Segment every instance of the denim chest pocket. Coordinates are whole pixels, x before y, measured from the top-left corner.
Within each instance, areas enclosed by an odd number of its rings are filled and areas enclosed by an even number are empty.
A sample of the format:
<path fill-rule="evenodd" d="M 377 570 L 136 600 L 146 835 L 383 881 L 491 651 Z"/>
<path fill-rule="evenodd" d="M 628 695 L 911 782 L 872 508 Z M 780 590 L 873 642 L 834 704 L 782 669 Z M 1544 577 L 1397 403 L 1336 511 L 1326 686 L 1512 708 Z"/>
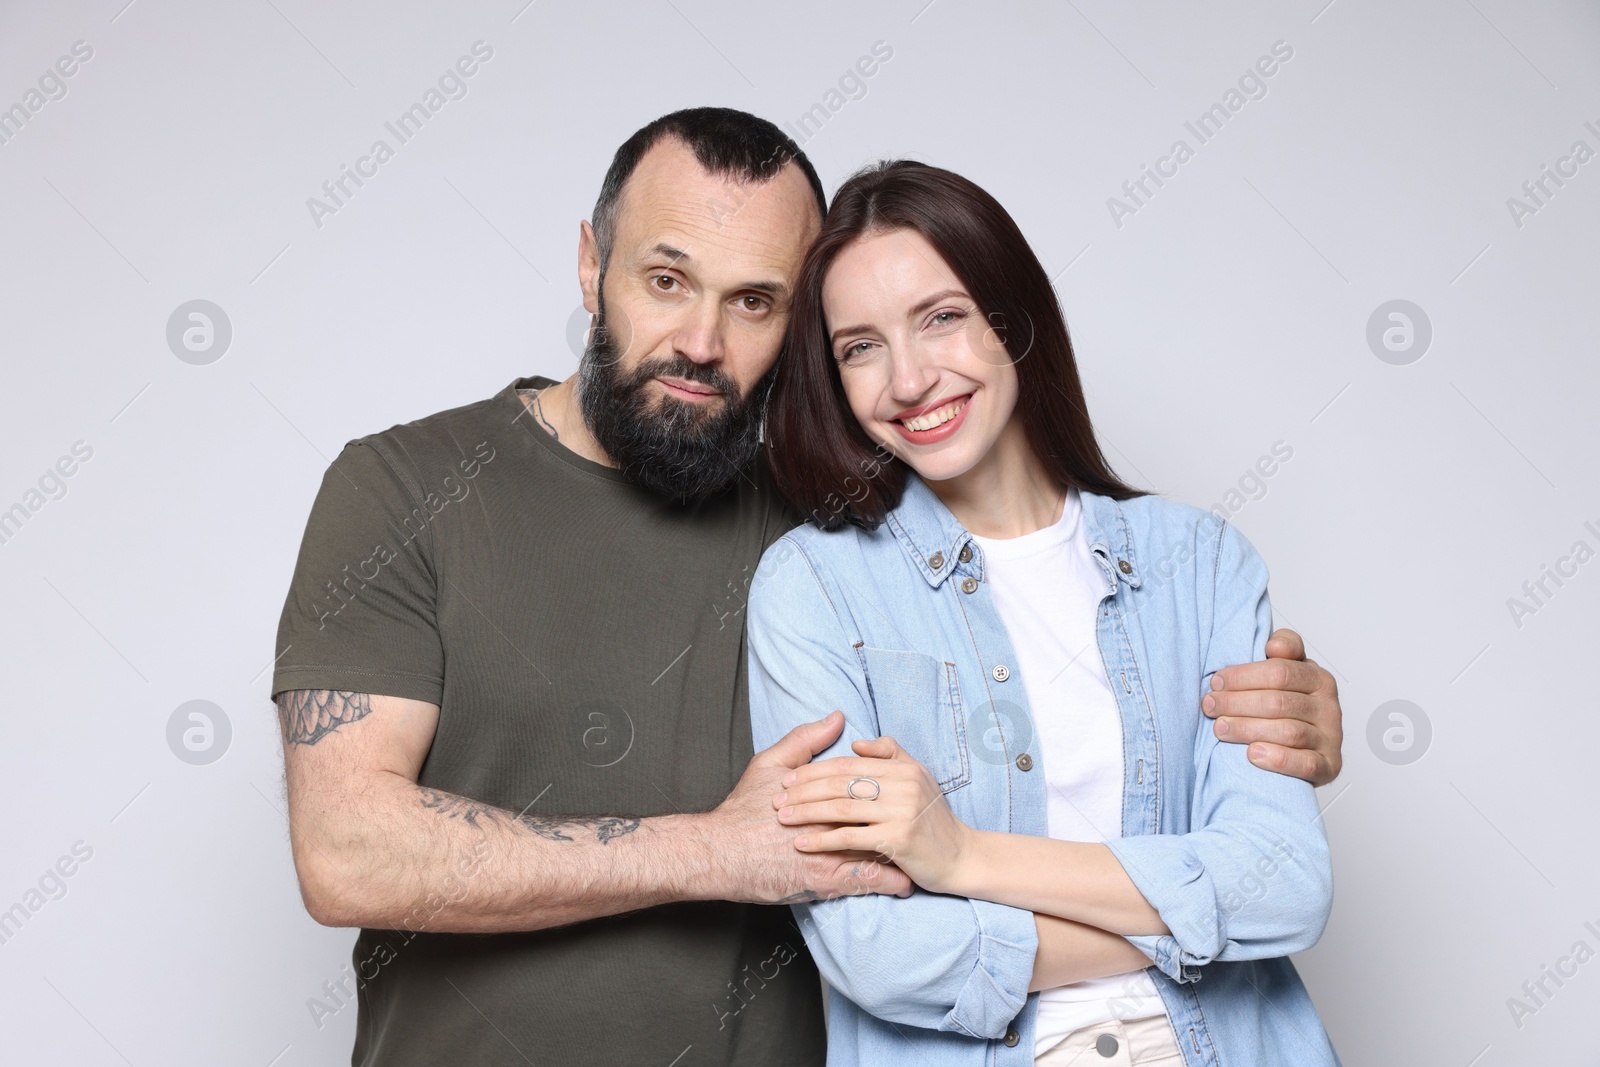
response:
<path fill-rule="evenodd" d="M 888 650 L 863 646 L 856 648 L 864 667 L 882 734 L 892 736 L 906 752 L 930 771 L 942 791 L 947 793 L 971 782 L 971 768 L 963 709 L 955 665 L 920 652 Z"/>

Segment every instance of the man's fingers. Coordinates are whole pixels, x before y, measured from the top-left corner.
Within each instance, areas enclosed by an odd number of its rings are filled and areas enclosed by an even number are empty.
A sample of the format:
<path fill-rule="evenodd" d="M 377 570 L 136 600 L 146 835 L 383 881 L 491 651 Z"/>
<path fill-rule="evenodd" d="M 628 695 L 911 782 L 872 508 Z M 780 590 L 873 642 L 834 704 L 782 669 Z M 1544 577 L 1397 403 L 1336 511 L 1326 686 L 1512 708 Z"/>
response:
<path fill-rule="evenodd" d="M 833 892 L 837 895 L 861 895 L 871 893 L 905 897 L 910 895 L 913 884 L 908 876 L 896 866 L 886 862 L 875 853 L 858 851 L 838 854 L 839 866 L 835 874 L 839 884 Z"/>
<path fill-rule="evenodd" d="M 1248 745 L 1248 759 L 1259 768 L 1307 780 L 1314 785 L 1325 784 L 1337 776 L 1340 764 L 1339 742 L 1341 734 L 1336 680 L 1326 669 L 1305 658 L 1304 642 L 1295 631 L 1285 628 L 1274 631 L 1267 643 L 1265 660 L 1226 667 L 1212 675 L 1210 690 L 1201 699 L 1202 712 L 1218 720 L 1213 726 L 1216 736 L 1225 742 Z"/>
<path fill-rule="evenodd" d="M 1212 676 L 1211 686 L 1212 694 L 1224 691 L 1274 690 L 1310 694 L 1322 688 L 1325 678 L 1332 678 L 1323 669 L 1313 663 L 1288 659 L 1267 659 L 1223 667 Z"/>
<path fill-rule="evenodd" d="M 1309 781 L 1315 786 L 1324 784 L 1331 779 L 1322 757 L 1317 752 L 1298 749 L 1290 749 L 1270 743 L 1258 742 L 1250 745 L 1247 751 L 1250 762 L 1261 769 Z"/>
<path fill-rule="evenodd" d="M 875 858 L 855 865 L 856 869 L 869 861 L 876 875 L 870 883 L 864 882 L 863 892 L 867 892 L 904 897 L 909 896 L 913 888 L 913 884 L 909 876 L 895 866 Z"/>
<path fill-rule="evenodd" d="M 815 755 L 827 749 L 839 736 L 844 726 L 844 716 L 837 709 L 819 721 L 800 724 L 771 746 L 755 756 L 755 761 L 765 765 L 795 769 L 808 764 Z"/>
<path fill-rule="evenodd" d="M 1288 628 L 1279 628 L 1272 633 L 1266 644 L 1266 655 L 1270 658 L 1284 658 L 1292 660 L 1305 660 L 1305 648 L 1303 640 L 1297 632 Z"/>
<path fill-rule="evenodd" d="M 1256 689 L 1243 691 L 1223 690 L 1209 694 L 1201 703 L 1207 714 L 1214 718 L 1230 717 L 1264 719 L 1292 719 L 1308 722 L 1317 722 L 1318 698 L 1302 693 L 1269 689 Z"/>
<path fill-rule="evenodd" d="M 1233 718 L 1225 716 L 1217 718 L 1213 728 L 1218 739 L 1237 744 L 1249 744 L 1261 742 L 1290 749 L 1313 749 L 1320 737 L 1319 732 L 1309 724 L 1298 719 L 1270 718 Z"/>
<path fill-rule="evenodd" d="M 1338 705 L 1326 694 L 1315 696 L 1267 691 L 1235 692 L 1224 690 L 1209 695 L 1218 698 L 1221 709 L 1212 730 L 1225 743 L 1247 744 L 1250 761 L 1259 767 L 1308 781 L 1319 787 L 1337 778 L 1342 762 L 1340 753 L 1341 733 L 1336 709 L 1330 724 L 1325 711 Z"/>

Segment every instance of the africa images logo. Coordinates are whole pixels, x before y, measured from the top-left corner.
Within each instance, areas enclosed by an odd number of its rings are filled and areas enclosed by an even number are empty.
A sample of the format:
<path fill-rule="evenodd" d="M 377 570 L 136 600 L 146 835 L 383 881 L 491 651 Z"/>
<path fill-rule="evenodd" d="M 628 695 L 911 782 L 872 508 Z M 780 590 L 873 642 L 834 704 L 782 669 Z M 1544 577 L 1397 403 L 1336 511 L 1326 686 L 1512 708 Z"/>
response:
<path fill-rule="evenodd" d="M 471 44 L 470 55 L 463 55 L 437 79 L 436 86 L 429 86 L 417 101 L 384 127 L 394 139 L 394 145 L 384 138 L 375 139 L 367 153 L 356 160 L 354 166 L 341 164 L 339 175 L 322 183 L 323 197 L 311 196 L 305 204 L 316 229 L 322 229 L 325 217 L 337 214 L 366 182 L 378 175 L 380 167 L 395 157 L 397 147 L 408 143 L 450 101 L 464 99 L 469 91 L 468 83 L 494 55 L 494 49 L 482 39 Z"/>

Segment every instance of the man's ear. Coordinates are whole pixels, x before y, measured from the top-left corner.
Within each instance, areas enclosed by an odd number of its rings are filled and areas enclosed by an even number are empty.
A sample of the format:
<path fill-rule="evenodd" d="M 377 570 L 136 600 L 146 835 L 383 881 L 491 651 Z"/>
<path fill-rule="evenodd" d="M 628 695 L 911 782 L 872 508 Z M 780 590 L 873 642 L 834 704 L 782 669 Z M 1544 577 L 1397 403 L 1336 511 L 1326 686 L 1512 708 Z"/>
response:
<path fill-rule="evenodd" d="M 589 222 L 585 220 L 580 222 L 580 237 L 578 253 L 578 273 L 584 308 L 592 314 L 599 313 L 599 296 L 598 291 L 601 267 L 597 238 Z"/>

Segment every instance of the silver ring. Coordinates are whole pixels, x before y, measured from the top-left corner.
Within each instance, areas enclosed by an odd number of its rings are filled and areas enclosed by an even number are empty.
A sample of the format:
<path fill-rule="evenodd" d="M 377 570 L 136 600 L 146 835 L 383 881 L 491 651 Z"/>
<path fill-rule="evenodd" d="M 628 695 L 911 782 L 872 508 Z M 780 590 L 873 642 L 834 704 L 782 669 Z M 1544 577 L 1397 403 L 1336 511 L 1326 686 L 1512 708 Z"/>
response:
<path fill-rule="evenodd" d="M 881 785 L 876 779 L 863 776 L 850 779 L 847 785 L 847 794 L 851 799 L 871 801 L 877 799 L 881 793 Z M 869 795 L 861 795 L 856 792 L 857 783 L 869 783 L 874 791 Z"/>

